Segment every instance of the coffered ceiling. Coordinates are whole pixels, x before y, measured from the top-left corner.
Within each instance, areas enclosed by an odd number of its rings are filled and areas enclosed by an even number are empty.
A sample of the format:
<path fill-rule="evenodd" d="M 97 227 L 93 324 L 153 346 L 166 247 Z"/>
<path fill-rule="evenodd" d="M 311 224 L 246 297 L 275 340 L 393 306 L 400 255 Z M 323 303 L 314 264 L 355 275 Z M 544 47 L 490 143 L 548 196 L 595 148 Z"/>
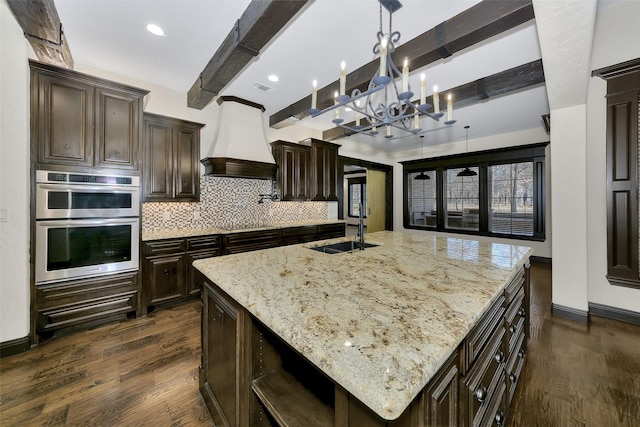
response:
<path fill-rule="evenodd" d="M 248 0 L 54 0 L 75 62 L 182 92 L 186 95 L 207 63 L 249 4 Z M 380 24 L 378 0 L 314 0 L 307 3 L 300 11 L 219 94 L 247 99 L 265 106 L 267 116 L 271 116 L 309 95 L 312 80 L 317 79 L 320 88 L 338 80 L 340 61 L 345 60 L 348 73 L 375 59 L 372 50 Z M 441 104 L 448 90 L 541 58 L 535 18 L 493 37 L 411 72 L 410 84 L 417 93 L 420 72 L 426 73 L 429 89 L 436 83 L 442 93 Z M 549 113 L 545 84 L 541 83 L 456 109 L 453 117 L 459 121 L 451 128 L 426 134 L 425 144 L 440 144 L 464 139 L 464 125 L 471 125 L 470 138 L 487 136 L 543 127 L 541 115 Z M 393 30 L 401 32 L 400 45 L 475 5 L 478 0 L 401 0 L 403 7 L 393 14 Z M 353 135 L 383 151 L 396 152 L 412 149 L 419 145 L 419 139 L 413 136 L 391 141 Z M 297 124 L 324 131 L 334 127 L 329 117 L 284 120 L 279 125 Z M 166 35 L 162 37 L 153 36 L 144 29 L 147 23 L 154 23 L 164 28 Z M 442 125 L 425 118 L 421 123 L 422 128 L 434 128 Z M 383 10 L 383 30 L 388 31 L 388 14 Z M 267 80 L 270 73 L 279 76 L 278 83 Z"/>

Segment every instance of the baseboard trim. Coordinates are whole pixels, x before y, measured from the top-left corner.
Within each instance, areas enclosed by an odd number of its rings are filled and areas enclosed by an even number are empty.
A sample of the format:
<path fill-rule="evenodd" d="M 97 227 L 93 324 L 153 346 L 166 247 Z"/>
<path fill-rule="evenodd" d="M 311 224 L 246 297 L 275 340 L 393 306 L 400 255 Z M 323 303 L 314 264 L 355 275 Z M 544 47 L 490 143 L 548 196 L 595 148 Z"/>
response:
<path fill-rule="evenodd" d="M 589 312 L 592 314 L 611 319 L 625 322 L 637 325 L 640 325 L 640 313 L 628 310 L 610 306 L 594 303 L 589 303 Z"/>
<path fill-rule="evenodd" d="M 24 337 L 16 339 L 3 342 L 0 343 L 0 358 L 2 358 L 10 356 L 24 352 L 30 349 L 31 345 L 31 341 L 29 336 Z"/>
<path fill-rule="evenodd" d="M 585 324 L 589 324 L 589 312 L 569 307 L 559 305 L 555 304 L 552 304 L 552 315 L 564 318 Z"/>
<path fill-rule="evenodd" d="M 535 256 L 531 256 L 530 259 L 531 262 L 533 262 L 545 264 L 552 264 L 552 258 L 546 257 Z"/>

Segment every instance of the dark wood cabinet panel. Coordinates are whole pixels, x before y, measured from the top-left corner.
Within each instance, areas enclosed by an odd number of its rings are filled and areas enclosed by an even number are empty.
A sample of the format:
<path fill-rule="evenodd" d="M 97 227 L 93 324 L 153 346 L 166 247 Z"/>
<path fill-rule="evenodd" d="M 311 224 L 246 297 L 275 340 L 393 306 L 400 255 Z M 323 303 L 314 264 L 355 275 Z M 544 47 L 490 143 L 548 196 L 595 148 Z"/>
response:
<path fill-rule="evenodd" d="M 32 155 L 38 168 L 78 170 L 90 170 L 95 167 L 116 170 L 137 170 L 139 143 L 141 136 L 142 99 L 149 91 L 132 87 L 48 64 L 30 61 L 31 75 Z"/>
<path fill-rule="evenodd" d="M 176 126 L 174 135 L 176 156 L 175 163 L 175 199 L 199 200 L 199 179 L 200 175 L 199 170 L 199 150 L 200 152 L 199 128 L 183 125 Z"/>
<path fill-rule="evenodd" d="M 174 255 L 160 258 L 150 258 L 146 260 L 147 266 L 148 282 L 149 286 L 146 290 L 148 293 L 148 305 L 152 305 L 164 303 L 169 301 L 183 298 L 186 294 L 184 271 L 185 273 L 185 254 L 182 253 Z"/>
<path fill-rule="evenodd" d="M 200 383 L 200 389 L 206 401 L 215 402 L 208 406 L 216 409 L 212 414 L 214 420 L 220 420 L 221 424 L 231 426 L 248 425 L 249 363 L 250 350 L 246 348 L 249 340 L 250 324 L 248 314 L 231 299 L 225 298 L 225 294 L 211 284 L 205 281 L 203 287 L 202 335 L 203 339 L 202 354 L 202 367 Z"/>
<path fill-rule="evenodd" d="M 37 316 L 36 332 L 45 336 L 61 330 L 67 330 L 75 328 L 84 328 L 119 319 L 124 319 L 127 315 L 136 313 L 138 298 L 138 272 L 131 272 L 93 278 L 63 281 L 35 286 L 35 301 L 37 309 Z"/>
<path fill-rule="evenodd" d="M 640 88 L 636 87 L 632 90 L 609 96 L 607 100 L 607 207 L 608 267 L 607 276 L 610 282 L 618 285 L 640 287 L 639 251 L 638 186 L 638 146 L 639 98 Z"/>
<path fill-rule="evenodd" d="M 310 152 L 309 147 L 283 141 L 276 141 L 271 144 L 274 157 L 278 166 L 276 177 L 280 190 L 280 196 L 282 201 L 295 201 L 299 200 L 303 201 L 309 199 L 308 187 L 309 181 L 309 162 Z"/>
<path fill-rule="evenodd" d="M 143 201 L 199 201 L 200 174 L 199 163 L 200 139 L 200 129 L 205 125 L 150 113 L 144 113 L 144 135 L 143 142 L 144 148 L 145 170 L 143 176 Z"/>
<path fill-rule="evenodd" d="M 93 119 L 94 89 L 92 85 L 48 74 L 37 75 L 38 84 L 37 91 L 37 114 L 38 162 L 44 164 L 55 164 L 91 166 L 93 151 Z"/>
<path fill-rule="evenodd" d="M 144 140 L 145 164 L 143 176 L 143 192 L 145 201 L 160 201 L 171 199 L 173 194 L 172 181 L 172 174 L 168 172 L 167 168 L 171 165 L 172 149 L 172 130 L 171 126 L 163 122 L 145 117 L 144 134 Z"/>
<path fill-rule="evenodd" d="M 310 150 L 310 154 L 311 172 L 310 176 L 311 180 L 310 188 L 311 192 L 311 200 L 318 201 L 338 201 L 337 195 L 338 175 L 337 171 L 338 163 L 338 151 L 339 145 L 318 140 L 311 139 Z"/>
<path fill-rule="evenodd" d="M 443 427 L 454 427 L 459 425 L 458 390 L 458 385 L 460 377 L 459 364 L 459 352 L 455 352 L 441 369 L 439 374 L 431 383 L 423 393 L 424 417 L 424 425 Z"/>
<path fill-rule="evenodd" d="M 138 169 L 138 155 L 140 128 L 140 118 L 142 110 L 140 97 L 126 92 L 105 88 L 96 88 L 96 139 L 97 155 L 95 159 L 95 165 L 99 167 L 111 167 L 123 169 Z"/>
<path fill-rule="evenodd" d="M 254 231 L 234 233 L 223 236 L 223 254 L 231 254 L 256 250 L 276 247 L 280 245 L 280 234 L 278 230 L 263 230 L 259 231 Z"/>

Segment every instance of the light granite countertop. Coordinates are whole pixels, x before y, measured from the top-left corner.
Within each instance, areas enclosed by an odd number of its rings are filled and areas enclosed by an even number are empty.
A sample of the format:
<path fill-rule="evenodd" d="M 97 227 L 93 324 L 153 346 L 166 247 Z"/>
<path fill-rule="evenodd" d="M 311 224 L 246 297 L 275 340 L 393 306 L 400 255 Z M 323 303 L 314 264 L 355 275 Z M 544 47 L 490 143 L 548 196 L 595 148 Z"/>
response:
<path fill-rule="evenodd" d="M 172 228 L 153 231 L 143 232 L 141 240 L 146 241 L 199 236 L 218 234 L 228 234 L 242 232 L 275 229 L 304 226 L 321 225 L 327 224 L 346 223 L 342 220 L 305 220 L 303 221 L 279 222 L 269 222 L 258 224 L 251 224 L 228 228 L 211 227 L 203 228 Z"/>
<path fill-rule="evenodd" d="M 309 249 L 326 243 L 350 240 L 345 238 L 282 247 L 195 261 L 193 265 L 309 361 L 384 419 L 393 420 L 401 414 L 449 357 L 488 308 L 532 254 L 528 247 L 428 235 L 385 231 L 365 235 L 367 243 L 375 243 L 379 246 L 351 253 L 327 254 Z"/>

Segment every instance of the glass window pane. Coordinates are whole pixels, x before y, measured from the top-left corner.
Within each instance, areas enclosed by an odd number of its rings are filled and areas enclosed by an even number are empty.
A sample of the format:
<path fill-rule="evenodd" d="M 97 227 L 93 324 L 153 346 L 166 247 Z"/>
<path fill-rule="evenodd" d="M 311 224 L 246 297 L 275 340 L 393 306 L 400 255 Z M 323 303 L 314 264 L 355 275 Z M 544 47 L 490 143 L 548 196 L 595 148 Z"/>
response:
<path fill-rule="evenodd" d="M 496 233 L 533 236 L 533 162 L 526 162 L 522 163 L 507 164 L 492 166 L 488 168 L 490 191 L 489 212 L 489 231 Z"/>
<path fill-rule="evenodd" d="M 464 168 L 449 169 L 445 170 L 445 198 L 446 202 L 445 209 L 445 228 L 469 230 L 479 230 L 479 198 L 478 167 L 471 167 L 462 169 Z M 476 173 L 472 176 L 467 176 L 469 170 Z"/>
<path fill-rule="evenodd" d="M 437 189 L 437 176 L 435 171 L 426 171 L 422 172 L 416 172 L 408 174 L 409 183 L 408 184 L 409 189 L 408 202 L 410 217 L 410 225 L 429 226 L 435 227 L 437 224 L 437 197 L 436 193 Z M 429 179 L 425 179 L 428 175 Z"/>

